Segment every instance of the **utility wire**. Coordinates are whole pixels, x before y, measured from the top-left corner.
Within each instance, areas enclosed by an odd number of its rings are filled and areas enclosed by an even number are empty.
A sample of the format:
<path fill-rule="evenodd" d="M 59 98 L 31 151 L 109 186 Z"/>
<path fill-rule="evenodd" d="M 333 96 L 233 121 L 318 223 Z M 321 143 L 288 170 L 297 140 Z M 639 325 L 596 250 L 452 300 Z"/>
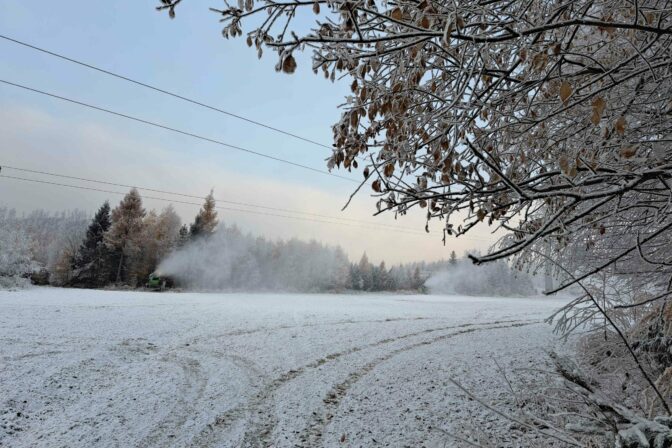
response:
<path fill-rule="evenodd" d="M 354 179 L 336 174 L 284 159 L 234 145 L 225 142 L 157 123 L 115 111 L 51 93 L 20 84 L 0 79 L 1 83 L 71 103 L 141 123 L 190 137 L 254 155 L 290 165 L 314 172 L 338 178 L 359 184 L 360 182 Z"/>
<path fill-rule="evenodd" d="M 145 191 L 195 199 L 204 199 L 204 196 L 169 191 L 139 186 L 98 180 L 44 171 L 35 170 L 6 165 L 2 164 L 0 169 L 6 169 L 28 173 L 43 175 L 67 179 L 89 182 L 106 185 L 128 188 L 134 188 Z M 410 227 L 397 226 L 350 218 L 327 215 L 283 208 L 273 207 L 256 204 L 219 199 L 214 200 L 218 202 L 242 206 L 296 214 L 300 214 L 322 218 L 340 220 L 365 224 L 380 227 L 387 227 L 398 230 L 405 230 L 413 232 L 418 232 L 418 230 Z"/>
<path fill-rule="evenodd" d="M 370 225 L 354 224 L 302 217 L 266 212 L 256 211 L 230 207 L 216 206 L 215 208 L 221 210 L 284 218 L 305 221 L 352 227 L 360 227 L 372 230 L 383 230 L 411 235 L 420 236 L 425 234 L 421 232 L 411 232 L 390 228 L 382 228 L 374 227 Z M 127 193 L 90 187 L 46 181 L 6 175 L 0 175 L 0 178 L 2 178 L 48 185 L 66 187 L 70 188 L 125 196 Z M 172 203 L 192 205 L 202 207 L 201 203 L 177 200 L 170 199 L 152 196 L 142 196 L 146 199 L 162 201 Z"/>
<path fill-rule="evenodd" d="M 316 222 L 353 227 L 361 227 L 376 230 L 383 230 L 412 235 L 425 235 L 427 232 L 414 231 L 414 229 L 407 227 L 399 227 L 372 223 L 365 221 L 356 220 L 364 224 L 353 224 L 301 217 L 250 210 L 228 207 L 216 206 L 217 209 L 238 212 L 300 220 L 305 221 Z M 65 187 L 112 194 L 124 196 L 128 193 L 89 187 L 53 182 L 19 177 L 0 174 L 0 178 L 4 178 L 28 182 Z M 198 206 L 202 206 L 201 203 L 190 202 L 143 195 L 142 198 L 153 200 Z M 466 240 L 470 240 L 480 242 L 489 242 L 486 239 L 468 236 L 461 236 L 457 239 Z M 325 215 L 320 215 L 310 214 L 320 217 L 339 219 L 343 218 L 330 217 Z M 140 189 L 142 188 L 109 183 L 108 184 Z M 155 190 L 147 189 L 147 191 L 162 192 L 161 190 Z M 254 206 L 241 203 L 241 205 L 253 207 Z M 289 210 L 285 210 L 291 213 L 300 213 Z M 0 168 L 11 168 L 8 166 L 4 165 Z M 194 198 L 202 199 L 203 198 L 194 195 Z M 286 211 L 283 209 L 276 209 L 279 211 Z M 190 195 L 182 195 L 184 196 L 191 197 Z M 411 231 L 403 230 L 407 229 Z"/>
<path fill-rule="evenodd" d="M 152 90 L 187 102 L 219 113 L 224 114 L 273 131 L 286 135 L 305 142 L 331 150 L 334 149 L 329 146 L 284 130 L 223 110 L 223 109 L 200 102 L 181 95 L 131 78 L 72 58 L 10 37 L 5 35 L 0 34 L 0 38 L 25 47 L 87 68 Z"/>

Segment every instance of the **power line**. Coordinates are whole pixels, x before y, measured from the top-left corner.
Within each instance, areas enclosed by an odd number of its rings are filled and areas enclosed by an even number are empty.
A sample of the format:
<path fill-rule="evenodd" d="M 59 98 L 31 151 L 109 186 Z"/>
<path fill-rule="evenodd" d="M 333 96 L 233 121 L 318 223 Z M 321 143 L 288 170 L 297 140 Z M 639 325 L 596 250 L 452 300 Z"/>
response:
<path fill-rule="evenodd" d="M 420 236 L 425 234 L 421 232 L 411 232 L 389 228 L 382 228 L 374 227 L 370 225 L 354 224 L 294 216 L 229 207 L 218 206 L 214 207 L 221 210 L 284 218 L 305 221 L 352 227 L 360 227 L 372 230 L 383 230 L 406 234 Z M 70 188 L 125 196 L 127 193 L 90 187 L 53 182 L 6 175 L 0 175 L 0 178 L 3 178 L 22 181 Z M 202 204 L 193 202 L 169 199 L 152 196 L 142 196 L 146 199 L 162 201 L 172 203 L 192 205 L 200 207 Z"/>
<path fill-rule="evenodd" d="M 336 174 L 284 159 L 234 145 L 225 142 L 157 123 L 94 105 L 40 90 L 20 84 L 1 79 L 1 83 L 57 99 L 127 119 L 183 135 L 229 148 L 297 167 L 318 173 L 338 178 L 356 183 L 361 183 L 354 179 Z"/>
<path fill-rule="evenodd" d="M 50 172 L 17 167 L 2 164 L 0 169 L 8 169 L 27 173 L 44 175 L 61 178 L 95 183 L 100 184 L 128 188 L 134 188 L 145 191 L 195 199 L 204 199 L 204 196 L 169 191 L 139 186 L 92 179 Z M 283 208 L 273 207 L 256 204 L 219 199 L 216 198 L 215 201 L 229 204 L 289 213 L 307 215 L 322 218 L 340 220 L 359 223 L 380 227 L 387 227 L 398 230 L 404 230 L 421 233 L 414 228 L 390 225 L 361 220 L 350 218 L 326 215 Z"/>
<path fill-rule="evenodd" d="M 220 108 L 203 103 L 164 89 L 131 78 L 72 58 L 10 37 L 5 35 L 0 34 L 0 38 L 5 40 L 25 47 L 81 66 L 137 85 L 181 100 L 243 121 L 286 135 L 305 142 L 331 150 L 334 149 L 329 146 L 307 138 L 251 119 L 246 117 L 229 112 Z"/>
<path fill-rule="evenodd" d="M 360 227 L 375 230 L 384 230 L 413 235 L 425 235 L 427 232 L 414 231 L 414 229 L 407 227 L 398 227 L 359 220 L 352 220 L 363 224 L 349 224 L 341 222 L 335 222 L 324 220 L 278 214 L 228 207 L 216 206 L 217 209 L 238 212 L 300 220 L 305 221 L 316 222 L 353 227 Z M 75 185 L 4 175 L 0 174 L 0 178 L 4 178 L 42 184 L 58 186 L 105 193 L 124 196 L 128 193 L 89 187 Z M 201 203 L 190 202 L 143 195 L 143 198 L 152 200 L 198 206 L 202 206 Z M 338 219 L 346 219 L 323 215 L 294 211 L 286 209 L 276 209 L 279 211 L 285 211 L 291 213 L 302 213 L 319 217 Z M 482 238 L 462 235 L 457 239 L 481 242 L 490 242 Z M 201 199 L 201 197 L 183 194 L 166 192 L 166 194 L 173 194 Z M 121 184 L 106 183 L 106 184 L 132 188 L 143 189 L 139 187 L 128 186 Z M 144 189 L 145 191 L 164 192 L 161 190 Z M 254 205 L 242 203 L 237 203 L 244 206 L 255 207 Z M 3 165 L 2 168 L 10 168 L 9 166 Z"/>

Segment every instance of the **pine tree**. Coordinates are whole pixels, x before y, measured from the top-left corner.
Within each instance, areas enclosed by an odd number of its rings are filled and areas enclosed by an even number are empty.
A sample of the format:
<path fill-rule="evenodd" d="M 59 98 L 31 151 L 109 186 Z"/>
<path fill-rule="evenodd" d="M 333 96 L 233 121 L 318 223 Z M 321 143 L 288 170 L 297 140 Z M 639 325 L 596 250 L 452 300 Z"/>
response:
<path fill-rule="evenodd" d="M 213 234 L 218 222 L 217 218 L 216 203 L 213 195 L 213 191 L 211 189 L 210 193 L 206 196 L 204 204 L 196 217 L 194 222 L 190 227 L 190 235 L 192 238 L 207 237 Z"/>
<path fill-rule="evenodd" d="M 368 258 L 366 252 L 364 252 L 360 260 L 358 267 L 360 278 L 360 287 L 359 289 L 368 291 L 372 289 L 373 285 L 373 267 Z"/>
<path fill-rule="evenodd" d="M 177 248 L 180 248 L 186 245 L 186 244 L 189 240 L 190 233 L 189 228 L 186 224 L 185 224 L 180 227 L 178 234 L 176 245 Z"/>
<path fill-rule="evenodd" d="M 376 290 L 385 291 L 390 289 L 390 277 L 384 261 L 381 262 L 377 270 L 377 281 Z"/>
<path fill-rule="evenodd" d="M 455 251 L 453 251 L 455 250 L 451 251 L 449 262 L 452 267 L 453 265 L 453 267 L 457 265 L 457 257 Z"/>
<path fill-rule="evenodd" d="M 359 271 L 358 265 L 354 263 L 350 265 L 349 274 L 348 276 L 350 283 L 349 287 L 354 290 L 361 290 L 362 284 L 361 279 L 361 275 Z"/>
<path fill-rule="evenodd" d="M 424 285 L 425 279 L 423 279 L 420 270 L 420 268 L 416 266 L 411 281 L 411 285 L 412 289 L 417 290 L 421 290 Z"/>
<path fill-rule="evenodd" d="M 107 246 L 113 253 L 116 266 L 115 280 L 118 284 L 123 281 L 132 284 L 137 283 L 138 278 L 131 278 L 132 268 L 133 263 L 137 262 L 137 258 L 140 252 L 140 245 L 144 226 L 143 219 L 146 213 L 142 205 L 142 200 L 137 189 L 133 188 L 123 199 L 117 207 L 111 212 L 111 227 L 105 235 L 105 242 Z"/>
<path fill-rule="evenodd" d="M 111 225 L 110 208 L 109 202 L 106 200 L 96 213 L 86 232 L 86 236 L 74 259 L 73 266 L 73 277 L 72 284 L 90 287 L 97 287 L 104 286 L 110 278 L 109 271 L 110 254 L 108 249 L 104 242 L 105 233 L 108 231 Z"/>

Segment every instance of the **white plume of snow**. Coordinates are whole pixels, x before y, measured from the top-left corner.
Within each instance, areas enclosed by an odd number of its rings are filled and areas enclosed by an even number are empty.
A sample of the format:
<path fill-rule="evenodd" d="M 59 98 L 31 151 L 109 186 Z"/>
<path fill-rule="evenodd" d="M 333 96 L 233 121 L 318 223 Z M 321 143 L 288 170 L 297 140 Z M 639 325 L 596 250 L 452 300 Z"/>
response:
<path fill-rule="evenodd" d="M 157 272 L 175 279 L 179 285 L 192 289 L 219 290 L 284 291 L 314 291 L 340 289 L 346 284 L 348 270 L 348 258 L 341 249 L 325 246 L 315 241 L 303 242 L 298 240 L 280 241 L 272 241 L 243 234 L 235 227 L 228 228 L 221 225 L 212 236 L 191 241 L 170 255 L 159 266 Z"/>
<path fill-rule="evenodd" d="M 500 296 L 504 297 L 531 296 L 537 293 L 532 277 L 526 273 L 514 270 L 504 262 L 497 262 L 480 265 L 476 265 L 467 260 L 461 260 L 449 269 L 436 272 L 427 279 L 425 285 L 432 294 L 453 294 L 475 296 Z"/>

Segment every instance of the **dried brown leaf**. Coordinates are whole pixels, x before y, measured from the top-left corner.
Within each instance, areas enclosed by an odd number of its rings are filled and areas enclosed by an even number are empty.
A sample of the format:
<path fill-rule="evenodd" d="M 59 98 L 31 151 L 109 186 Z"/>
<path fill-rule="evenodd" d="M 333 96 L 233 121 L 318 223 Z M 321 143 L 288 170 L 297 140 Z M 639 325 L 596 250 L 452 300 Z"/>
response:
<path fill-rule="evenodd" d="M 619 153 L 622 158 L 631 158 L 636 155 L 638 148 L 635 146 L 622 147 Z"/>
<path fill-rule="evenodd" d="M 287 56 L 286 56 L 282 64 L 282 71 L 285 73 L 290 74 L 294 73 L 295 70 L 297 65 L 295 60 L 291 54 Z"/>
<path fill-rule="evenodd" d="M 624 135 L 625 133 L 627 123 L 625 118 L 624 116 L 620 116 L 616 121 L 614 125 L 614 127 L 616 131 L 619 135 Z"/>
<path fill-rule="evenodd" d="M 571 96 L 573 90 L 572 89 L 571 85 L 567 81 L 563 81 L 560 87 L 559 94 L 560 98 L 563 103 L 564 106 L 567 106 L 569 97 Z"/>
<path fill-rule="evenodd" d="M 396 7 L 390 13 L 390 17 L 395 20 L 402 20 L 403 16 L 403 14 L 400 8 Z"/>
<path fill-rule="evenodd" d="M 602 115 L 606 107 L 606 101 L 601 97 L 595 97 L 592 102 L 592 110 L 591 121 L 595 126 L 599 125 Z"/>

